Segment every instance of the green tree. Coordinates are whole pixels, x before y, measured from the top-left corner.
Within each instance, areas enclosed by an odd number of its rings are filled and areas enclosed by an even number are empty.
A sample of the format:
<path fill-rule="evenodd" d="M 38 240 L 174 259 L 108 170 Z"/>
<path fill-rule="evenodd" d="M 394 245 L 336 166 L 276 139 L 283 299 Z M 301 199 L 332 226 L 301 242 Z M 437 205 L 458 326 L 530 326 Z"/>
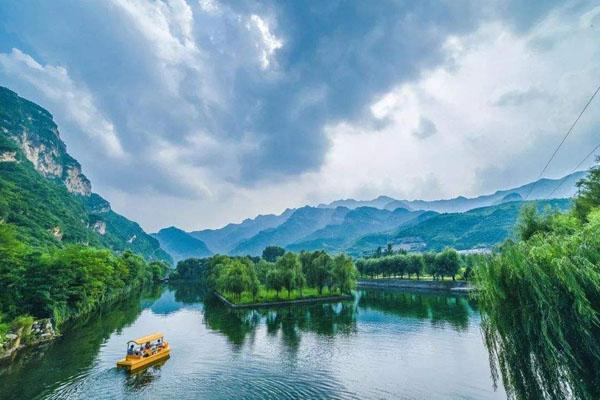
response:
<path fill-rule="evenodd" d="M 177 263 L 175 276 L 179 279 L 190 281 L 198 280 L 202 278 L 205 269 L 207 265 L 207 259 L 190 258 L 188 259 L 182 260 Z"/>
<path fill-rule="evenodd" d="M 437 254 L 435 260 L 436 270 L 436 274 L 442 277 L 447 276 L 452 277 L 453 282 L 461 264 L 459 254 L 455 250 L 450 248 L 445 248 L 442 252 Z"/>
<path fill-rule="evenodd" d="M 283 282 L 283 286 L 287 289 L 288 293 L 288 297 L 291 297 L 291 291 L 296 288 L 296 285 L 298 282 L 303 280 L 301 276 L 302 275 L 302 269 L 300 261 L 297 255 L 293 253 L 286 253 L 278 259 L 275 265 L 276 268 L 281 271 Z"/>
<path fill-rule="evenodd" d="M 261 259 L 255 264 L 256 274 L 261 284 L 266 286 L 267 282 L 267 276 L 268 272 L 274 268 L 274 263 L 269 262 L 263 259 Z"/>
<path fill-rule="evenodd" d="M 422 272 L 424 268 L 423 261 L 423 257 L 419 255 L 415 254 L 412 254 L 408 256 L 408 261 L 407 272 L 410 279 L 410 275 L 413 274 L 416 276 L 417 280 L 419 279 Z"/>
<path fill-rule="evenodd" d="M 538 213 L 535 204 L 532 203 L 523 205 L 520 212 L 520 216 L 516 228 L 516 232 L 519 239 L 523 240 L 527 240 L 537 233 L 549 232 L 551 228 L 549 224 L 548 219 Z"/>
<path fill-rule="evenodd" d="M 579 194 L 575 202 L 574 213 L 581 221 L 587 221 L 588 214 L 595 208 L 600 207 L 600 156 L 596 159 L 599 164 L 590 169 L 588 175 L 577 183 L 577 186 L 579 190 Z"/>
<path fill-rule="evenodd" d="M 332 279 L 335 287 L 339 288 L 341 293 L 351 293 L 351 290 L 355 288 L 357 271 L 351 258 L 347 257 L 346 255 L 340 254 L 333 259 Z"/>
<path fill-rule="evenodd" d="M 0 311 L 9 317 L 14 317 L 18 312 L 23 297 L 24 283 L 25 285 L 26 258 L 32 251 L 28 246 L 16 239 L 14 228 L 7 224 L 0 223 Z"/>
<path fill-rule="evenodd" d="M 284 255 L 286 251 L 282 248 L 278 246 L 268 246 L 263 250 L 262 254 L 262 258 L 269 262 L 276 262 L 278 258 Z"/>
<path fill-rule="evenodd" d="M 228 263 L 222 266 L 222 271 L 219 277 L 218 286 L 221 291 L 232 293 L 239 300 L 243 292 L 249 289 L 252 284 L 247 265 L 238 259 L 230 259 Z"/>
<path fill-rule="evenodd" d="M 393 248 L 391 243 L 388 243 L 386 247 L 386 249 L 383 254 L 385 256 L 389 256 L 394 254 Z"/>
<path fill-rule="evenodd" d="M 277 298 L 279 297 L 279 293 L 284 286 L 284 281 L 282 271 L 278 268 L 272 268 L 267 274 L 267 288 L 276 291 Z"/>
<path fill-rule="evenodd" d="M 306 276 L 308 285 L 312 287 L 316 287 L 319 293 L 322 294 L 323 288 L 329 285 L 331 280 L 332 260 L 328 254 L 324 253 L 321 253 L 312 261 L 310 270 L 307 272 Z"/>

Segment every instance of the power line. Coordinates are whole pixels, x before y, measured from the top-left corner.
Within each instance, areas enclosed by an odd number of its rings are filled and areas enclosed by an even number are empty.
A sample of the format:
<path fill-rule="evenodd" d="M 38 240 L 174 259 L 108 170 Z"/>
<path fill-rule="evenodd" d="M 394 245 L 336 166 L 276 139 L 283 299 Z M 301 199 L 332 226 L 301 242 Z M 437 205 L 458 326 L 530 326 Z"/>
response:
<path fill-rule="evenodd" d="M 582 164 L 593 154 L 599 149 L 600 149 L 600 144 L 598 144 L 594 149 L 583 158 L 571 172 L 570 174 L 571 174 L 577 171 Z M 564 184 L 565 180 L 561 180 L 557 186 L 552 190 L 548 196 L 549 198 Z"/>
<path fill-rule="evenodd" d="M 572 132 L 574 128 L 597 94 L 600 90 L 600 85 L 599 85 L 584 107 L 567 132 L 560 143 L 554 151 L 552 155 L 542 170 L 537 179 L 530 188 L 527 195 L 526 194 L 525 201 L 530 196 L 537 183 L 542 177 L 548 167 L 553 160 L 560 149 L 568 137 Z"/>

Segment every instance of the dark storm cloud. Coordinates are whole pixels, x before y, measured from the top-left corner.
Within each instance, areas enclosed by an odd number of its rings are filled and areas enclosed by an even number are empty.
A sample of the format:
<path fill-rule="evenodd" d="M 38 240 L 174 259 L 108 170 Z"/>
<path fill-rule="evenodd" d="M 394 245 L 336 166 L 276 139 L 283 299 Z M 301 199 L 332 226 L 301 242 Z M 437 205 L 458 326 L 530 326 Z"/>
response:
<path fill-rule="evenodd" d="M 67 123 L 68 144 L 97 182 L 126 191 L 135 191 L 144 188 L 182 195 L 193 190 L 185 179 L 177 179 L 155 155 L 160 152 L 159 143 L 180 148 L 196 135 L 204 135 L 217 143 L 212 147 L 199 145 L 191 151 L 173 155 L 171 161 L 208 169 L 220 178 L 242 186 L 251 186 L 266 180 L 280 179 L 319 168 L 330 145 L 323 129 L 326 124 L 344 120 L 355 121 L 368 119 L 366 107 L 374 98 L 394 85 L 417 77 L 422 70 L 443 62 L 442 46 L 449 35 L 458 35 L 474 30 L 484 19 L 502 16 L 524 31 L 553 6 L 546 2 L 486 3 L 475 2 L 381 1 L 373 2 L 351 1 L 228 2 L 218 3 L 210 10 L 197 2 L 190 2 L 191 15 L 177 2 L 161 8 L 167 21 L 144 19 L 157 13 L 137 13 L 150 5 L 133 2 L 77 2 L 57 0 L 32 3 L 10 1 L 0 4 L 0 49 L 5 53 L 15 46 L 43 65 L 64 66 L 73 82 L 78 82 L 92 94 L 97 108 L 113 123 L 128 159 L 107 161 L 105 152 Z M 421 137 L 431 136 L 436 130 L 431 120 L 424 120 Z M 238 170 L 222 172 L 223 159 L 239 161 Z M 268 25 L 272 41 L 265 37 L 253 15 Z M 34 93 L 27 85 L 7 78 L 6 83 L 13 83 L 29 93 Z"/>

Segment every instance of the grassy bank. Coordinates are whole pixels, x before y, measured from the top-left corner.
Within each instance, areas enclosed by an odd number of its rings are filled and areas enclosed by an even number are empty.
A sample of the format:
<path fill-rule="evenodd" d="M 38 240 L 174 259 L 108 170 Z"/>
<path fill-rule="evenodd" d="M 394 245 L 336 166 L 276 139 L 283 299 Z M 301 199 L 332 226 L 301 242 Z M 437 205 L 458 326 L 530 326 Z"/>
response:
<path fill-rule="evenodd" d="M 254 298 L 251 293 L 245 292 L 238 298 L 234 293 L 228 292 L 224 292 L 220 293 L 227 301 L 234 305 L 272 303 L 309 299 L 329 298 L 332 297 L 345 295 L 339 290 L 331 290 L 324 288 L 321 294 L 316 288 L 306 288 L 301 291 L 299 290 L 292 290 L 289 294 L 285 291 L 278 291 L 262 288 Z"/>

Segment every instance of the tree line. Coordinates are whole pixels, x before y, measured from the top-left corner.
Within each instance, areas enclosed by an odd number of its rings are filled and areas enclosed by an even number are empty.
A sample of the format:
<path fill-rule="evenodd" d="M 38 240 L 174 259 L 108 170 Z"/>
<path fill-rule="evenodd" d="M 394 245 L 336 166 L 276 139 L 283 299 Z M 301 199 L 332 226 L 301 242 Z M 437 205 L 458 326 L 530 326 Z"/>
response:
<path fill-rule="evenodd" d="M 458 276 L 466 280 L 472 277 L 475 265 L 482 260 L 485 256 L 476 254 L 461 256 L 455 249 L 447 248 L 442 251 L 437 253 L 417 253 L 409 254 L 402 252 L 395 254 L 391 251 L 380 253 L 381 255 L 368 258 L 359 259 L 356 263 L 357 270 L 361 276 L 370 278 L 383 277 L 392 277 L 409 278 L 414 277 L 419 280 L 423 275 L 431 275 L 434 279 L 444 279 L 444 277 L 450 277 L 454 280 Z"/>
<path fill-rule="evenodd" d="M 179 262 L 173 277 L 189 280 L 199 279 L 203 281 L 209 288 L 233 295 L 234 299 L 239 301 L 243 293 L 248 293 L 254 301 L 266 290 L 274 291 L 278 298 L 281 292 L 285 292 L 288 298 L 292 298 L 292 292 L 296 291 L 299 297 L 303 297 L 305 289 L 313 289 L 321 296 L 326 289 L 329 293 L 350 293 L 356 284 L 356 268 L 351 258 L 342 254 L 333 257 L 322 251 L 294 253 L 285 251 L 275 246 L 269 246 L 263 253 L 263 257 L 233 257 L 218 255 L 204 259 L 190 259 Z"/>
<path fill-rule="evenodd" d="M 92 310 L 100 304 L 123 294 L 131 288 L 140 286 L 163 277 L 168 267 L 164 262 L 146 262 L 143 258 L 128 251 L 118 255 L 109 250 L 80 245 L 68 245 L 64 247 L 48 249 L 32 247 L 18 239 L 16 228 L 6 223 L 0 223 L 0 293 L 0 323 L 0 336 L 7 331 L 9 322 L 18 319 L 19 316 L 28 315 L 38 318 L 52 317 L 57 326 L 69 319 Z"/>

